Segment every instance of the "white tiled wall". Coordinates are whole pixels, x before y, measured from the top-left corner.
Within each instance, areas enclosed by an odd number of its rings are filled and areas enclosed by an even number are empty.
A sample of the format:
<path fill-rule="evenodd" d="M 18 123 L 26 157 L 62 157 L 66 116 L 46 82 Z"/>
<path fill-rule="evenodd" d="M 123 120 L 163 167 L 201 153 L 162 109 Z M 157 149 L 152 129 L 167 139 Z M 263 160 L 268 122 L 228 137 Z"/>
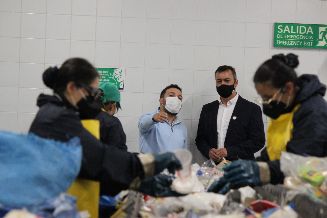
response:
<path fill-rule="evenodd" d="M 137 120 L 142 113 L 155 110 L 158 104 L 159 93 L 167 84 L 176 83 L 183 87 L 184 103 L 181 115 L 189 130 L 190 141 L 193 146 L 199 115 L 202 105 L 216 99 L 214 76 L 213 72 L 219 65 L 228 64 L 236 67 L 239 79 L 238 93 L 252 101 L 256 96 L 252 81 L 252 75 L 259 64 L 273 54 L 284 52 L 293 52 L 300 55 L 299 73 L 318 73 L 321 79 L 327 84 L 327 50 L 272 49 L 273 22 L 295 22 L 327 24 L 327 2 L 318 0 L 0 0 L 0 129 L 26 132 L 37 110 L 35 103 L 37 95 L 41 92 L 51 92 L 42 84 L 41 77 L 44 68 L 53 65 L 60 65 L 67 57 L 78 56 L 86 58 L 99 67 L 123 67 L 126 71 L 125 89 L 122 94 L 122 110 L 119 114 L 125 129 L 130 150 L 137 150 L 138 139 Z"/>

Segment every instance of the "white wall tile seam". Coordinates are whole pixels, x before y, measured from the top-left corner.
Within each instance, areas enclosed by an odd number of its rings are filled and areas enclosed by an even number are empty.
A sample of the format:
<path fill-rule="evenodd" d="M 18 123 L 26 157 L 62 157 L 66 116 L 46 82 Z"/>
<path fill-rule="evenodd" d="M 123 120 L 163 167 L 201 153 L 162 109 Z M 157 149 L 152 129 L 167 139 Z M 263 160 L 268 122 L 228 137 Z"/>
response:
<path fill-rule="evenodd" d="M 41 12 L 43 13 L 39 12 L 21 12 L 22 15 L 25 15 L 23 14 L 28 15 L 46 15 L 46 12 Z"/>
<path fill-rule="evenodd" d="M 103 42 L 110 42 L 108 43 L 112 42 L 117 43 L 121 41 L 122 40 L 76 40 L 79 41 L 90 41 Z"/>
<path fill-rule="evenodd" d="M 72 39 L 69 41 L 74 42 L 94 42 L 98 40 L 94 40 L 82 39 Z"/>
<path fill-rule="evenodd" d="M 95 39 L 94 42 L 94 52 L 95 50 L 94 58 L 92 62 L 92 63 L 96 63 L 95 62 L 97 58 L 96 46 L 97 44 L 97 28 L 96 30 L 98 20 L 97 11 L 97 7 L 95 10 L 95 24 L 94 39 Z M 98 5 L 98 0 L 96 0 L 96 5 Z"/>
<path fill-rule="evenodd" d="M 21 63 L 21 49 L 22 39 L 20 39 L 19 42 L 19 63 Z M 20 19 L 20 23 L 19 32 L 20 38 L 22 34 L 22 21 L 23 17 L 21 14 Z M 20 77 L 21 69 L 21 64 L 19 64 L 18 74 Z M 19 78 L 17 78 L 17 84 L 19 84 Z M 17 103 L 17 109 L 16 107 L 17 112 L 19 110 L 18 105 Z M 21 3 L 21 4 L 20 7 L 21 5 L 21 10 L 22 8 L 22 0 L 21 0 L 20 4 Z M 18 92 L 18 96 L 17 100 L 19 100 L 19 94 Z M 17 114 L 17 121 L 18 119 L 18 112 Z M 20 131 L 20 128 L 19 129 Z"/>
<path fill-rule="evenodd" d="M 18 63 L 25 64 L 44 64 L 44 61 L 38 62 L 22 61 L 21 61 Z"/>
<path fill-rule="evenodd" d="M 104 15 L 97 15 L 98 18 L 121 18 L 122 20 L 122 17 L 120 16 L 112 16 L 106 15 L 108 16 Z"/>
<path fill-rule="evenodd" d="M 6 110 L 0 110 L 0 113 L 14 113 L 18 114 L 18 111 Z"/>
<path fill-rule="evenodd" d="M 44 14 L 52 16 L 69 16 L 67 15 L 72 16 L 85 16 L 83 15 L 74 15 L 70 13 L 52 13 L 48 12 L 46 13 L 35 13 L 38 14 Z"/>
<path fill-rule="evenodd" d="M 18 15 L 24 14 L 24 13 L 12 11 L 1 11 L 0 9 L 0 13 L 13 14 L 20 14 Z M 25 14 L 27 14 L 26 12 Z"/>
<path fill-rule="evenodd" d="M 0 40 L 3 39 L 21 39 L 21 37 L 19 36 L 1 36 L 0 34 Z"/>
<path fill-rule="evenodd" d="M 13 13 L 20 13 L 21 15 L 22 12 L 18 10 L 17 11 L 15 10 L 6 10 L 0 9 L 0 12 Z"/>
<path fill-rule="evenodd" d="M 62 38 L 39 38 L 41 39 L 45 39 L 47 41 L 72 41 L 70 39 Z M 84 41 L 82 40 L 72 40 L 75 41 Z M 94 41 L 92 40 L 83 40 L 86 41 Z"/>
<path fill-rule="evenodd" d="M 46 59 L 47 44 L 47 40 L 45 40 L 44 43 L 45 44 L 44 47 L 44 54 L 43 63 L 45 63 Z M 48 16 L 45 16 L 45 30 L 44 28 L 45 33 L 44 34 L 46 38 L 47 24 Z M 47 15 L 47 1 L 45 1 L 45 11 Z"/>
<path fill-rule="evenodd" d="M 44 37 L 16 37 L 16 38 L 24 39 L 31 40 L 40 39 L 41 40 L 45 40 L 48 38 Z M 15 37 L 11 37 L 11 38 L 15 38 Z"/>
<path fill-rule="evenodd" d="M 122 47 L 123 49 L 122 43 L 123 39 L 122 38 L 122 28 L 119 35 L 119 44 L 120 42 L 119 46 L 120 50 L 119 55 L 119 66 L 123 66 L 122 59 L 123 59 L 122 56 L 123 55 L 122 52 Z M 120 27 L 123 28 L 123 10 L 122 8 L 124 7 L 121 7 L 120 10 Z"/>
<path fill-rule="evenodd" d="M 71 16 L 70 18 L 71 18 L 70 22 L 71 22 L 70 34 L 69 39 L 70 40 L 69 47 L 69 53 L 71 57 L 72 55 L 71 56 L 72 48 L 72 31 L 73 27 L 72 29 L 73 22 L 73 18 L 72 13 L 73 15 L 72 11 L 73 13 L 73 8 L 72 4 L 73 4 L 71 0 L 70 4 L 71 2 L 70 6 L 71 4 L 70 10 L 71 8 L 70 12 Z"/>

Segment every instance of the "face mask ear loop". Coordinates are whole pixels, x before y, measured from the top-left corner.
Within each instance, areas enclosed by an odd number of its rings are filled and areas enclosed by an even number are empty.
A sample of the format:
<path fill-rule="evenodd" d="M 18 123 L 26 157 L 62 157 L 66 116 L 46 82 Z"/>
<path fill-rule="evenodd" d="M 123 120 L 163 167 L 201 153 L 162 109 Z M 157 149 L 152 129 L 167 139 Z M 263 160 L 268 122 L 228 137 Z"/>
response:
<path fill-rule="evenodd" d="M 291 96 L 289 94 L 287 102 L 285 109 L 286 108 L 290 106 L 290 102 Z"/>
<path fill-rule="evenodd" d="M 288 95 L 287 103 L 285 107 L 285 108 L 289 107 L 290 103 L 290 99 L 291 97 L 292 96 Z M 280 89 L 283 94 L 284 94 L 283 91 L 284 93 L 283 89 L 284 88 Z M 281 98 L 280 96 L 279 103 L 281 99 Z"/>
<path fill-rule="evenodd" d="M 86 98 L 85 94 L 80 90 L 82 89 L 79 89 L 80 94 L 81 94 L 83 99 L 87 99 Z"/>
<path fill-rule="evenodd" d="M 277 101 L 279 104 L 283 95 L 283 91 L 281 87 L 281 90 L 280 88 L 276 94 L 282 93 L 282 96 L 281 94 Z"/>
<path fill-rule="evenodd" d="M 73 106 L 76 108 L 78 108 L 77 104 L 76 106 L 77 102 L 77 100 L 76 102 L 73 96 L 69 96 L 67 93 L 65 96 L 68 101 L 72 104 L 76 104 Z"/>

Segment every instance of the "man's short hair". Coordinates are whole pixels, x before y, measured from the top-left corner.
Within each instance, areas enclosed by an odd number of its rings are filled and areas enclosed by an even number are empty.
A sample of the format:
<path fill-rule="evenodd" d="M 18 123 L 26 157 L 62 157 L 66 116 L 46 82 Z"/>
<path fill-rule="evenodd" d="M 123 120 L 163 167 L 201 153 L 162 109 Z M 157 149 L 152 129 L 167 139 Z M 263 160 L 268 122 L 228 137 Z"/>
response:
<path fill-rule="evenodd" d="M 176 84 L 171 84 L 169 85 L 162 90 L 160 94 L 160 98 L 163 98 L 167 90 L 171 88 L 175 88 L 181 91 L 182 93 L 182 89 Z"/>
<path fill-rule="evenodd" d="M 215 76 L 217 72 L 218 73 L 219 73 L 229 70 L 232 72 L 234 79 L 235 80 L 237 80 L 237 76 L 236 73 L 235 68 L 234 68 L 231 66 L 225 65 L 221 65 L 223 66 L 219 66 L 215 72 Z"/>

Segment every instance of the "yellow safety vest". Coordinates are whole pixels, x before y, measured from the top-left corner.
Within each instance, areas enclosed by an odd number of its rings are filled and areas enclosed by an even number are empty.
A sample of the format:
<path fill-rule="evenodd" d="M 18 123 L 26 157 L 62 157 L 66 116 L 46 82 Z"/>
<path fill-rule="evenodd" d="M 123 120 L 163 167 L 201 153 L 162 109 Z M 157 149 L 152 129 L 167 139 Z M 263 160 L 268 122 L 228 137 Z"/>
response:
<path fill-rule="evenodd" d="M 286 146 L 287 144 L 290 140 L 292 136 L 293 126 L 293 118 L 294 114 L 298 109 L 301 105 L 297 105 L 290 113 L 283 114 L 281 115 L 276 119 L 270 119 L 269 121 L 267 133 L 267 152 L 270 159 L 271 160 L 279 160 L 281 156 L 281 152 L 286 150 Z"/>
<path fill-rule="evenodd" d="M 76 179 L 75 181 L 69 189 L 68 192 L 71 195 L 75 196 L 77 199 L 77 207 L 79 211 L 88 211 L 90 215 L 91 218 L 98 218 L 99 196 L 100 190 L 100 186 L 99 182 L 83 179 Z M 85 129 L 86 129 L 94 136 L 98 139 L 99 139 L 100 133 L 99 131 L 100 125 L 98 120 L 82 120 L 82 123 Z"/>

